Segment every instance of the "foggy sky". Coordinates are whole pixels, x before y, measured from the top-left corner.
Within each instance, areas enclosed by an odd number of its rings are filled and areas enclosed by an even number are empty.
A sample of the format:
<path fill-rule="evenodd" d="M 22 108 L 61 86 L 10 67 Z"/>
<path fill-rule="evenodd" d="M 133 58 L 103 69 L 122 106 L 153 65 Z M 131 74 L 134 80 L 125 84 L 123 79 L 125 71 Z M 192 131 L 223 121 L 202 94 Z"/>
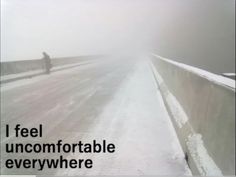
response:
<path fill-rule="evenodd" d="M 66 56 L 75 56 L 89 54 L 97 54 L 121 52 L 153 51 L 160 55 L 217 72 L 223 72 L 223 70 L 231 71 L 235 70 L 234 65 L 234 0 L 41 0 L 37 1 L 29 0 L 2 0 L 1 51 L 1 61 L 33 59 L 41 57 L 41 52 L 44 51 L 55 57 Z"/>
<path fill-rule="evenodd" d="M 5 0 L 2 8 L 3 10 L 3 60 L 21 59 L 38 57 L 43 50 L 56 56 L 70 56 L 84 54 L 109 52 L 112 50 L 131 50 L 125 47 L 139 48 L 139 45 L 145 46 L 149 41 L 155 31 L 157 23 L 155 15 L 157 10 L 153 5 L 157 3 L 154 1 L 129 1 L 125 0 L 121 1 L 103 0 L 42 0 L 38 1 L 26 0 L 13 0 L 9 1 Z"/>

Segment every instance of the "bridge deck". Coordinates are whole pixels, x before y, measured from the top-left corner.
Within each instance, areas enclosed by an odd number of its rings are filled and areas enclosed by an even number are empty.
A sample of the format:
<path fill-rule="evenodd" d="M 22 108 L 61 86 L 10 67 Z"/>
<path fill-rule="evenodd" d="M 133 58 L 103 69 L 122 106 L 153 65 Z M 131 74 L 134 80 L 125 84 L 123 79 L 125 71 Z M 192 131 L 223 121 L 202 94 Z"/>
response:
<path fill-rule="evenodd" d="M 49 170 L 42 173 L 63 175 L 64 174 L 76 175 L 81 174 L 87 174 L 91 175 L 98 174 L 143 175 L 141 174 L 150 175 L 158 174 L 169 175 L 176 175 L 191 174 L 186 162 L 175 132 L 173 128 L 152 74 L 148 61 L 142 60 L 124 60 L 121 62 L 117 60 L 106 60 L 91 64 L 70 69 L 30 79 L 13 82 L 2 86 L 1 90 L 2 102 L 1 107 L 2 127 L 6 124 L 14 125 L 18 123 L 28 127 L 35 127 L 42 123 L 44 127 L 43 137 L 33 142 L 54 142 L 60 138 L 67 142 L 74 143 L 80 140 L 88 142 L 94 139 L 99 140 L 105 139 L 109 142 L 116 144 L 116 152 L 113 154 L 94 154 L 90 155 L 80 154 L 79 158 L 89 158 L 93 159 L 94 165 L 93 169 L 87 170 L 80 169 L 60 170 Z M 27 173 L 40 174 L 40 171 L 34 170 L 8 170 L 3 167 L 2 172 L 6 174 L 12 173 L 23 174 Z M 5 129 L 1 128 L 3 147 L 5 142 L 26 142 L 30 139 L 17 140 L 13 136 L 7 140 L 3 137 Z M 22 154 L 7 155 L 3 154 L 3 159 L 10 158 L 21 158 Z M 28 158 L 44 158 L 44 155 L 33 154 Z M 78 157 L 78 154 L 69 154 L 67 158 Z M 45 154 L 45 157 L 56 157 L 56 155 L 51 155 Z"/>

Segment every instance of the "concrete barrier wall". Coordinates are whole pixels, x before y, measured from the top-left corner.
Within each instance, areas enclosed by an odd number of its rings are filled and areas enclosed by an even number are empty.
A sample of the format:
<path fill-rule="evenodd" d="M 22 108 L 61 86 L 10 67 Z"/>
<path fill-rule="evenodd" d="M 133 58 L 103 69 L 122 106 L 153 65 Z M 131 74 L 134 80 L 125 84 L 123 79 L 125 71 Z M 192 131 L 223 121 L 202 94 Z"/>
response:
<path fill-rule="evenodd" d="M 152 54 L 152 66 L 163 97 L 164 101 L 173 123 L 189 164 L 194 174 L 201 175 L 235 175 L 235 81 L 231 79 L 226 78 L 198 69 L 182 64 L 177 63 Z"/>
<path fill-rule="evenodd" d="M 44 70 L 44 63 L 42 59 L 36 59 L 34 60 L 27 60 L 15 61 L 5 62 L 1 62 L 1 76 L 12 74 L 15 74 L 29 71 L 40 70 Z M 59 66 L 69 64 L 77 63 L 85 61 L 88 61 L 94 59 L 96 59 L 100 56 L 82 56 L 78 57 L 70 57 L 56 58 L 52 58 L 51 62 L 53 66 Z"/>
<path fill-rule="evenodd" d="M 59 66 L 68 64 L 72 64 L 75 63 L 88 61 L 97 59 L 101 56 L 81 56 L 79 57 L 69 57 L 53 58 L 52 61 L 52 65 L 55 66 Z"/>
<path fill-rule="evenodd" d="M 1 62 L 1 76 L 6 75 L 13 74 L 17 74 L 17 73 L 30 71 L 43 69 L 44 67 L 42 60 L 38 59 L 36 60 L 25 60 L 17 61 L 5 62 Z"/>

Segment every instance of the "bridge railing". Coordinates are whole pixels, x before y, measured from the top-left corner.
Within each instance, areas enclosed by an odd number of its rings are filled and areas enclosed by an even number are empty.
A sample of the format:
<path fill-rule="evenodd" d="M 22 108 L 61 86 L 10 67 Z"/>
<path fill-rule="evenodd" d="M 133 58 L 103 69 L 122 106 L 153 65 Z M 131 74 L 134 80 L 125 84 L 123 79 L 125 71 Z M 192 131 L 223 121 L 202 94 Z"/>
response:
<path fill-rule="evenodd" d="M 205 175 L 235 175 L 235 81 L 212 73 L 167 59 L 153 54 L 151 57 L 153 71 L 156 79 L 168 112 L 171 118 L 183 149 L 186 155 L 186 158 L 191 169 L 194 174 Z"/>
<path fill-rule="evenodd" d="M 33 60 L 24 60 L 16 61 L 2 62 L 0 63 L 1 69 L 0 82 L 1 84 L 21 79 L 28 78 L 39 75 L 44 74 L 46 70 L 45 65 L 45 61 L 42 59 L 37 59 Z M 92 62 L 104 56 L 92 55 L 86 55 L 88 56 L 68 57 L 53 58 L 51 59 L 52 67 L 51 72 L 52 70 L 52 72 L 77 66 L 79 65 L 91 63 Z"/>

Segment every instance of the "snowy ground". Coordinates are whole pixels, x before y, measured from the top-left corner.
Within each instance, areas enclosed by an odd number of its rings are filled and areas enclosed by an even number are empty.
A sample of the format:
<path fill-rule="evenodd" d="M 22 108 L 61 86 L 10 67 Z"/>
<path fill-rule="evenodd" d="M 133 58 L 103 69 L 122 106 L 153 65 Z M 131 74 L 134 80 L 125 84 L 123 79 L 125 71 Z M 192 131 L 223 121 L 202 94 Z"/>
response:
<path fill-rule="evenodd" d="M 85 141 L 106 139 L 116 145 L 116 152 L 113 154 L 80 154 L 78 158 L 91 158 L 94 162 L 94 168 L 89 170 L 79 169 L 74 170 L 70 169 L 64 170 L 48 170 L 42 174 L 73 175 L 83 174 L 92 175 L 191 175 L 173 127 L 164 105 L 147 60 L 136 60 L 128 58 L 126 60 L 118 60 L 106 61 L 79 67 L 54 73 L 48 76 L 43 76 L 13 83 L 9 83 L 1 88 L 1 107 L 2 127 L 6 124 L 14 125 L 16 122 L 29 127 L 33 127 L 41 123 L 45 126 L 44 131 L 44 137 L 38 141 L 44 142 L 53 141 L 60 139 L 72 143 L 81 140 Z M 12 170 L 2 169 L 2 173 L 40 174 L 40 172 L 35 170 Z M 6 139 L 2 137 L 3 146 L 5 142 L 14 142 L 17 140 L 13 137 Z M 75 158 L 78 154 L 69 154 L 66 158 Z M 43 156 L 34 154 L 34 158 L 37 157 L 43 158 Z M 9 156 L 3 154 L 3 159 L 9 158 Z M 14 155 L 14 158 L 20 158 L 20 155 Z M 1 128 L 1 136 L 5 132 Z M 55 155 L 46 155 L 52 158 Z M 30 140 L 20 140 L 26 142 Z"/>

